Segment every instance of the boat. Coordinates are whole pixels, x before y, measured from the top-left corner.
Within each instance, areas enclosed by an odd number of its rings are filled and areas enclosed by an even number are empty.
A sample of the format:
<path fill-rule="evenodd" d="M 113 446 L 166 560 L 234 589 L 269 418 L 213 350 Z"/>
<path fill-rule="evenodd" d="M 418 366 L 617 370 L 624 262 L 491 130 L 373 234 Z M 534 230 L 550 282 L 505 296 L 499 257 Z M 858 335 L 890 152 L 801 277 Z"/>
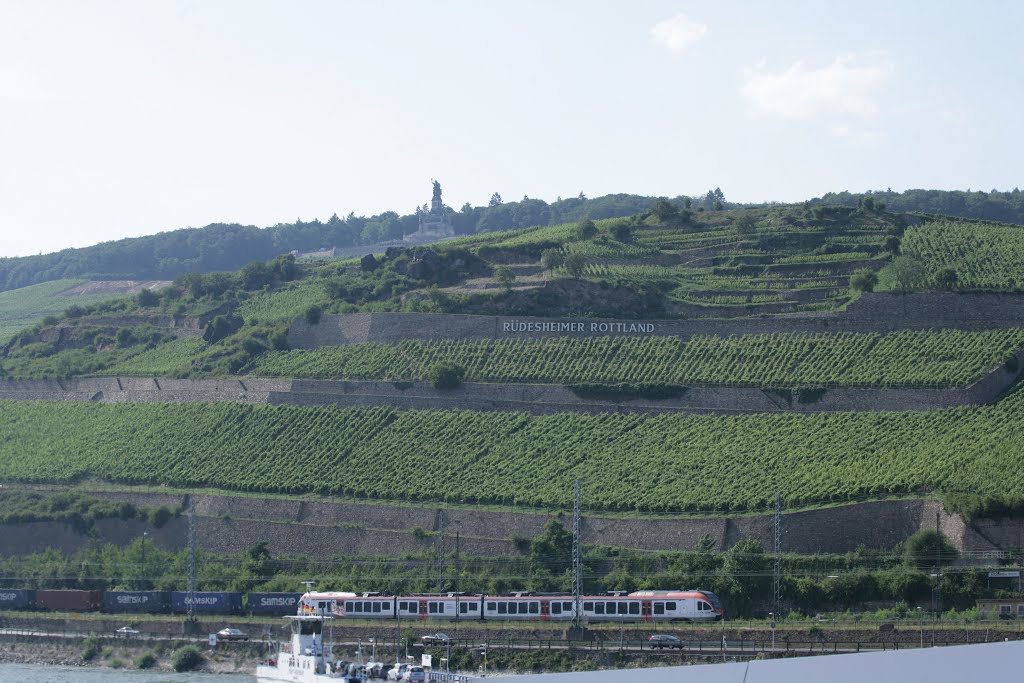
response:
<path fill-rule="evenodd" d="M 298 615 L 285 617 L 290 623 L 291 634 L 289 643 L 280 647 L 278 652 L 264 664 L 256 665 L 256 676 L 258 683 L 319 683 L 327 681 L 345 683 L 364 683 L 368 678 L 364 666 L 335 660 L 329 648 L 325 649 L 323 642 L 323 631 L 327 616 Z"/>

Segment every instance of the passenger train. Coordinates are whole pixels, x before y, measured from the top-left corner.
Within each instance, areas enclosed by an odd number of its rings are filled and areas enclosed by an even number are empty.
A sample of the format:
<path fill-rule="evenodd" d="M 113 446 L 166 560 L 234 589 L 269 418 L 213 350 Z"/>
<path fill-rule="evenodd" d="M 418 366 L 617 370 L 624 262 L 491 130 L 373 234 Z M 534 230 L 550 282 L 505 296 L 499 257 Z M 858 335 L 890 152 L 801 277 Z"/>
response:
<path fill-rule="evenodd" d="M 475 620 L 518 621 L 572 621 L 575 615 L 575 601 L 572 595 L 554 594 L 515 593 L 507 595 L 466 594 L 460 593 L 404 595 L 385 595 L 376 593 L 324 592 L 306 592 L 298 601 L 298 615 L 329 616 L 342 619 Z M 724 616 L 724 610 L 718 597 L 712 591 L 698 590 L 651 590 L 629 593 L 619 592 L 581 597 L 580 605 L 583 618 L 587 621 L 652 622 L 688 621 L 699 622 L 721 620 Z"/>

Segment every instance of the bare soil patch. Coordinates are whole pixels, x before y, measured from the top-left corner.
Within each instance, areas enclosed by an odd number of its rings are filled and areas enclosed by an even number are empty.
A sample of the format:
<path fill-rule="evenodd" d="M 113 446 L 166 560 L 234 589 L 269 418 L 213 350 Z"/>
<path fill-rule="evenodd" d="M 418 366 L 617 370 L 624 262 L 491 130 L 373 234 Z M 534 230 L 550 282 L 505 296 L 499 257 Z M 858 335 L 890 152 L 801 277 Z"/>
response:
<path fill-rule="evenodd" d="M 88 281 L 57 294 L 57 296 L 69 296 L 133 294 L 145 289 L 160 289 L 171 285 L 172 281 L 164 280 L 113 280 L 109 281 Z"/>

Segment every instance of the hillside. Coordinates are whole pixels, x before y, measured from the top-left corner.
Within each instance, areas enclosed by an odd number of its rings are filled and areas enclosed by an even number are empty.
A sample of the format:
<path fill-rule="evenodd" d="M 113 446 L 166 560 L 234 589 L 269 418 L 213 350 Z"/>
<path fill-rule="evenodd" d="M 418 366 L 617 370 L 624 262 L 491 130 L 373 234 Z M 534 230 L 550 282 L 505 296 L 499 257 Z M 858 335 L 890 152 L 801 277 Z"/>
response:
<path fill-rule="evenodd" d="M 780 207 L 692 213 L 664 203 L 637 217 L 493 233 L 346 262 L 299 264 L 289 257 L 249 265 L 236 274 L 192 275 L 159 292 L 94 306 L 18 337 L 6 349 L 1 367 L 9 378 L 84 376 L 263 377 L 388 380 L 398 388 L 433 379 L 436 367 L 454 367 L 462 381 L 562 385 L 608 408 L 606 414 L 482 412 L 359 408 L 71 404 L 11 402 L 4 404 L 6 443 L 32 456 L 8 461 L 0 475 L 11 480 L 72 482 L 81 478 L 287 492 L 313 490 L 366 497 L 557 505 L 573 477 L 587 481 L 593 507 L 611 510 L 746 509 L 760 507 L 778 490 L 790 506 L 869 496 L 935 492 L 1024 497 L 1014 466 L 1016 396 L 990 407 L 889 413 L 717 416 L 617 414 L 617 401 L 641 396 L 656 403 L 699 387 L 749 387 L 775 391 L 783 403 L 814 402 L 829 390 L 962 388 L 997 370 L 1015 382 L 1024 330 L 1013 292 L 1024 266 L 1015 256 L 1024 228 L 909 219 L 871 209 Z M 570 321 L 603 313 L 644 322 L 639 329 L 666 330 L 649 336 L 607 334 L 496 338 L 443 338 L 443 330 L 497 311 L 506 315 L 554 315 Z M 883 290 L 952 289 L 1008 292 L 1005 299 L 942 301 L 943 317 L 919 302 L 920 315 L 884 306 L 860 310 L 858 277 Z M 330 340 L 334 325 L 357 312 L 392 311 L 397 328 L 382 341 L 318 341 L 298 349 L 301 334 Z M 679 485 L 696 467 L 708 484 L 697 491 Z M 401 314 L 442 314 L 405 330 Z M 915 281 L 898 269 L 899 262 L 913 261 Z M 45 446 L 61 424 L 60 446 Z"/>
<path fill-rule="evenodd" d="M 326 220 L 295 221 L 264 228 L 234 224 L 211 224 L 204 227 L 169 230 L 156 235 L 112 241 L 88 247 L 35 256 L 0 258 L 0 292 L 54 280 L 75 278 L 114 279 L 169 279 L 191 272 L 233 271 L 254 260 L 269 260 L 281 254 L 334 248 L 345 249 L 401 239 L 417 229 L 418 213 L 403 214 L 390 211 L 374 216 L 332 216 Z M 468 235 L 576 222 L 587 216 L 594 220 L 631 216 L 652 209 L 660 198 L 617 193 L 591 199 L 581 195 L 549 202 L 538 199 L 504 202 L 496 192 L 487 206 L 464 205 L 458 211 L 445 206 L 446 213 L 457 234 Z M 1018 189 L 1011 192 L 977 192 L 910 190 L 904 192 L 830 193 L 808 202 L 807 206 L 859 208 L 864 202 L 898 213 L 921 213 L 1024 224 L 1024 199 Z M 670 203 L 678 209 L 690 206 L 712 212 L 717 206 L 728 209 L 742 206 L 725 201 L 719 190 L 703 196 L 673 198 Z"/>
<path fill-rule="evenodd" d="M 0 258 L 0 292 L 63 278 L 128 279 L 168 279 L 191 272 L 233 271 L 254 260 L 267 260 L 289 252 L 310 252 L 333 247 L 343 248 L 401 239 L 417 230 L 419 217 L 417 213 L 402 215 L 392 211 L 369 217 L 351 214 L 342 218 L 334 214 L 327 220 L 296 221 L 264 228 L 248 225 L 216 223 L 204 227 L 171 230 L 148 236 L 111 241 L 88 247 L 32 256 Z M 449 219 L 458 234 L 468 234 L 574 221 L 585 215 L 598 219 L 631 215 L 646 210 L 658 199 L 636 195 L 615 194 L 591 199 L 581 196 L 548 203 L 538 199 L 524 199 L 519 202 L 502 202 L 499 196 L 487 207 L 472 207 L 467 203 L 458 211 L 444 207 Z"/>
<path fill-rule="evenodd" d="M 435 562 L 453 564 L 449 524 L 462 533 L 465 584 L 493 590 L 565 590 L 566 574 L 547 570 L 565 554 L 535 555 L 547 532 L 569 539 L 556 511 L 567 509 L 574 480 L 584 487 L 587 585 L 596 590 L 700 584 L 714 588 L 735 614 L 754 614 L 771 600 L 767 577 L 772 521 L 764 512 L 779 496 L 786 554 L 785 601 L 796 610 L 860 608 L 864 599 L 917 603 L 929 597 L 933 580 L 906 549 L 938 524 L 966 563 L 940 579 L 943 604 L 963 608 L 998 589 L 985 585 L 984 573 L 1019 546 L 1024 490 L 1019 465 L 1024 337 L 1024 227 L 894 214 L 862 201 L 858 208 L 807 205 L 696 211 L 665 201 L 635 216 L 492 232 L 350 260 L 306 261 L 287 255 L 249 263 L 236 272 L 188 274 L 159 289 L 70 308 L 13 335 L 0 352 L 0 479 L 7 489 L 55 486 L 57 510 L 64 492 L 159 508 L 204 490 L 198 522 L 208 568 L 255 547 L 302 555 L 311 544 L 352 561 L 352 571 L 330 563 L 313 570 L 342 588 L 404 584 L 434 590 Z M 145 520 L 97 520 L 89 537 L 42 520 L 4 525 L 10 553 L 40 551 L 39 534 L 58 539 L 61 547 L 8 563 L 10 576 L 36 576 L 57 557 L 70 568 L 107 540 L 106 556 L 136 552 Z M 168 553 L 181 550 L 184 521 L 174 520 L 149 536 Z M 46 573 L 67 588 L 86 585 L 67 569 Z M 519 566 L 515 577 L 491 575 L 498 562 Z M 292 586 L 295 574 L 267 576 L 274 588 Z M 385 568 L 391 584 L 359 563 Z M 173 568 L 160 581 L 181 582 Z M 15 520 L 39 514 L 14 510 Z"/>

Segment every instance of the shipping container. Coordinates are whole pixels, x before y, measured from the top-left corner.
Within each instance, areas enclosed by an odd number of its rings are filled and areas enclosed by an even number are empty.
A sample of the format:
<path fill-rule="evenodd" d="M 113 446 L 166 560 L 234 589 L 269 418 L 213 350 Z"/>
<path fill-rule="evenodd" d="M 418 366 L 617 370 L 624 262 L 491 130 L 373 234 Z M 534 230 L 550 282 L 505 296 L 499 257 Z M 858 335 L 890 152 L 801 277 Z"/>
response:
<path fill-rule="evenodd" d="M 31 590 L 15 589 L 0 589 L 0 610 L 8 610 L 27 609 L 34 606 L 34 595 L 35 591 Z"/>
<path fill-rule="evenodd" d="M 98 610 L 102 603 L 102 593 L 98 591 L 68 590 L 37 590 L 35 598 L 35 608 L 46 610 L 91 611 Z"/>
<path fill-rule="evenodd" d="M 252 615 L 275 615 L 280 616 L 296 614 L 298 601 L 302 593 L 283 593 L 279 592 L 263 593 L 250 592 L 247 597 L 247 608 Z"/>
<path fill-rule="evenodd" d="M 219 614 L 240 613 L 242 609 L 240 592 L 195 592 L 194 596 L 193 613 L 208 613 Z M 189 592 L 171 592 L 171 610 L 176 613 L 187 613 Z"/>
<path fill-rule="evenodd" d="M 103 611 L 110 613 L 157 613 L 167 611 L 169 604 L 169 593 L 157 591 L 109 591 L 104 594 Z"/>

